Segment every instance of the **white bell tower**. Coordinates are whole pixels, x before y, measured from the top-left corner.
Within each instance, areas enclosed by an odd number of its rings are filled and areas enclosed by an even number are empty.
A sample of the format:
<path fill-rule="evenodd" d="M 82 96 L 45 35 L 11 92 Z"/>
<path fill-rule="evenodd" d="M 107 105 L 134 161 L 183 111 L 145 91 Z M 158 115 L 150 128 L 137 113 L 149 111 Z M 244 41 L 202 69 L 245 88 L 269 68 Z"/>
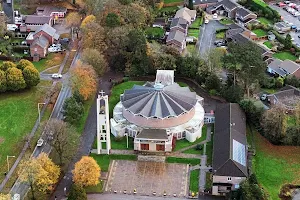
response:
<path fill-rule="evenodd" d="M 97 154 L 109 154 L 110 152 L 111 147 L 110 134 L 109 113 L 108 95 L 104 95 L 104 91 L 102 89 L 99 95 L 98 94 L 97 103 Z"/>

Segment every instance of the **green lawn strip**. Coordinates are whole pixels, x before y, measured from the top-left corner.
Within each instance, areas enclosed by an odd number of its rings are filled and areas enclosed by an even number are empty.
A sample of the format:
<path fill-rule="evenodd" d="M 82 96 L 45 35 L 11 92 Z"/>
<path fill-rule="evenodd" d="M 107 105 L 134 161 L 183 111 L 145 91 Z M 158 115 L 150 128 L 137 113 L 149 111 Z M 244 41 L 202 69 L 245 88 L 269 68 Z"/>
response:
<path fill-rule="evenodd" d="M 219 22 L 224 25 L 229 25 L 235 22 L 232 22 L 234 21 L 228 18 L 224 18 L 219 21 Z"/>
<path fill-rule="evenodd" d="M 206 178 L 205 189 L 207 189 L 208 190 L 212 188 L 212 174 L 208 172 L 206 172 Z"/>
<path fill-rule="evenodd" d="M 264 7 L 267 7 L 268 6 L 264 1 L 260 0 L 253 0 L 254 2 Z"/>
<path fill-rule="evenodd" d="M 176 6 L 173 6 L 169 7 L 164 7 L 159 10 L 159 12 L 166 12 L 177 11 L 179 8 Z"/>
<path fill-rule="evenodd" d="M 201 150 L 197 150 L 195 146 L 194 148 L 188 149 L 182 152 L 184 153 L 191 154 L 195 154 L 202 155 L 203 153 L 203 149 Z"/>
<path fill-rule="evenodd" d="M 171 157 L 167 157 L 166 160 L 167 163 L 176 163 L 187 164 L 191 164 L 192 166 L 197 165 L 201 164 L 200 163 L 200 159 L 190 158 L 185 158 Z"/>
<path fill-rule="evenodd" d="M 86 120 L 88 116 L 90 108 L 91 108 L 93 103 L 94 103 L 94 98 L 91 98 L 86 101 L 85 100 L 83 107 L 84 105 L 84 111 L 83 118 L 82 116 L 78 123 L 76 123 L 75 127 L 78 133 L 81 134 L 83 132 Z"/>
<path fill-rule="evenodd" d="M 197 191 L 198 193 L 199 185 L 199 176 L 200 170 L 194 170 L 190 172 L 190 181 L 189 190 L 196 193 Z"/>
<path fill-rule="evenodd" d="M 220 32 L 216 34 L 216 38 L 219 39 L 224 39 L 225 37 L 225 32 Z"/>
<path fill-rule="evenodd" d="M 272 45 L 271 41 L 265 41 L 267 42 L 262 43 L 270 49 L 274 46 Z"/>
<path fill-rule="evenodd" d="M 286 59 L 294 61 L 297 60 L 297 57 L 292 54 L 289 52 L 281 52 L 277 53 L 274 53 L 273 56 L 274 57 L 281 60 L 286 60 Z"/>
<path fill-rule="evenodd" d="M 262 37 L 267 35 L 267 32 L 265 30 L 261 29 L 256 29 L 251 31 L 254 32 L 257 36 L 258 37 Z"/>
<path fill-rule="evenodd" d="M 183 0 L 164 0 L 165 5 L 166 4 L 171 3 L 183 2 Z"/>
<path fill-rule="evenodd" d="M 148 27 L 147 29 L 146 27 L 145 34 L 149 37 L 162 38 L 164 34 L 164 30 L 162 28 L 156 27 Z"/>
<path fill-rule="evenodd" d="M 84 188 L 87 194 L 88 193 L 102 193 L 103 191 L 103 183 L 100 179 L 100 181 L 97 185 L 93 186 L 88 186 Z"/>
<path fill-rule="evenodd" d="M 1 151 L 0 156 L 0 173 L 3 174 L 7 170 L 6 159 L 6 155 L 13 155 L 17 157 L 20 152 L 23 145 L 25 136 L 30 133 L 37 119 L 38 115 L 37 104 L 44 101 L 45 94 L 50 88 L 40 87 L 38 86 L 43 86 L 50 87 L 52 83 L 49 81 L 42 81 L 39 85 L 30 89 L 22 90 L 24 91 L 2 93 L 0 96 L 0 119 L 1 123 L 0 130 L 0 147 Z M 11 158 L 10 161 L 12 164 L 15 158 Z M 5 177 L 3 176 L 0 180 Z M 50 113 L 46 113 L 47 115 Z"/>
<path fill-rule="evenodd" d="M 188 36 L 193 36 L 197 38 L 199 37 L 200 30 L 198 29 L 188 29 Z"/>
<path fill-rule="evenodd" d="M 193 22 L 192 23 L 189 27 L 191 29 L 200 29 L 198 28 L 202 25 L 203 21 L 203 18 L 202 17 L 200 18 L 195 18 L 197 19 Z"/>
<path fill-rule="evenodd" d="M 113 110 L 115 106 L 120 100 L 120 95 L 124 93 L 124 90 L 129 89 L 130 89 L 135 85 L 142 85 L 146 82 L 140 81 L 130 81 L 126 82 L 116 85 L 112 88 L 112 92 L 109 99 L 109 104 L 110 116 L 112 116 L 113 112 Z"/>
<path fill-rule="evenodd" d="M 206 149 L 207 161 L 207 165 L 212 165 L 212 161 L 213 147 L 213 133 L 211 136 L 211 141 L 206 143 Z M 213 131 L 213 128 L 212 129 Z"/>
<path fill-rule="evenodd" d="M 268 19 L 263 17 L 259 17 L 258 20 L 260 22 L 265 25 L 272 25 L 273 23 Z"/>
<path fill-rule="evenodd" d="M 134 139 L 130 137 L 128 137 L 128 149 L 127 146 L 127 137 L 125 136 L 120 138 L 116 138 L 115 136 L 111 134 L 111 148 L 114 149 L 127 150 L 125 149 L 133 150 L 134 148 Z"/>
<path fill-rule="evenodd" d="M 205 140 L 206 138 L 207 131 L 207 127 L 204 125 L 202 128 L 202 136 L 199 138 L 194 142 L 189 142 L 188 140 L 184 139 L 178 140 L 176 141 L 176 145 L 174 151 L 180 150 L 181 149 L 192 145 L 195 144 L 199 143 Z"/>
<path fill-rule="evenodd" d="M 273 94 L 279 91 L 279 89 L 275 89 L 271 88 L 272 89 L 268 88 L 261 88 L 262 91 L 269 94 Z"/>
<path fill-rule="evenodd" d="M 104 155 L 91 154 L 91 158 L 92 156 L 97 162 L 101 169 L 101 171 L 106 172 L 108 171 L 108 168 L 111 160 L 133 160 L 133 161 L 137 160 L 137 156 L 135 155 L 118 155 L 114 154 L 106 155 L 102 154 Z"/>

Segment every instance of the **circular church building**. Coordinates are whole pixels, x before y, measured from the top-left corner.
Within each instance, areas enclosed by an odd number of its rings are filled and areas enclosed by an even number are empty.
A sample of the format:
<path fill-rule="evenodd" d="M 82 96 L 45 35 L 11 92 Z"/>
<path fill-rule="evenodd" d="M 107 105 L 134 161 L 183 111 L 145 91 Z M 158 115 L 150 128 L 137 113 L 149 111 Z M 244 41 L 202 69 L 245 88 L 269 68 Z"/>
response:
<path fill-rule="evenodd" d="M 158 70 L 155 82 L 146 82 L 143 86 L 135 85 L 130 89 L 124 91 L 120 98 L 120 102 L 115 107 L 113 113 L 113 118 L 110 120 L 111 124 L 111 131 L 114 136 L 122 136 L 127 135 L 134 138 L 134 149 L 140 151 L 172 151 L 176 144 L 176 140 L 184 138 L 191 142 L 193 142 L 202 135 L 202 127 L 204 123 L 204 110 L 202 106 L 203 98 L 198 96 L 187 87 L 181 87 L 176 83 L 174 83 L 174 71 L 170 70 Z"/>

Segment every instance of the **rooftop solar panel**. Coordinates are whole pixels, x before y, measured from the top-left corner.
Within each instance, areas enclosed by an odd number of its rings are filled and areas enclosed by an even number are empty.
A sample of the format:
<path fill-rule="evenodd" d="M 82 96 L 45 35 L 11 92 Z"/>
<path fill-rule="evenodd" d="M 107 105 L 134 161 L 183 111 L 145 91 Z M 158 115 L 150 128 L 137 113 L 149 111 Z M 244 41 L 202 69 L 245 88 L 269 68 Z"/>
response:
<path fill-rule="evenodd" d="M 246 149 L 245 145 L 244 145 L 239 142 L 235 140 L 233 140 L 233 160 L 244 166 L 246 166 Z"/>

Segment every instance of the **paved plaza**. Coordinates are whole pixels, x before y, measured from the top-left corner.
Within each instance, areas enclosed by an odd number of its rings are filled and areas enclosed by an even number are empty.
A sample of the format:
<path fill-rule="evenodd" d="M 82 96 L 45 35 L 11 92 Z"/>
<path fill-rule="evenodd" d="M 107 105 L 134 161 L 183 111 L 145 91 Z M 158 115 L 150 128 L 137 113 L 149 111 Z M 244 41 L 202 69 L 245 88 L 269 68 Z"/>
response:
<path fill-rule="evenodd" d="M 109 192 L 117 191 L 117 193 L 123 193 L 125 189 L 128 194 L 132 194 L 136 188 L 136 195 L 153 195 L 153 192 L 156 192 L 156 196 L 163 196 L 165 191 L 168 196 L 172 196 L 175 194 L 179 197 L 185 197 L 188 191 L 188 165 L 184 164 L 171 164 L 160 162 L 127 161 L 125 160 L 114 160 L 111 164 L 111 172 L 109 176 L 107 185 L 105 190 Z"/>

